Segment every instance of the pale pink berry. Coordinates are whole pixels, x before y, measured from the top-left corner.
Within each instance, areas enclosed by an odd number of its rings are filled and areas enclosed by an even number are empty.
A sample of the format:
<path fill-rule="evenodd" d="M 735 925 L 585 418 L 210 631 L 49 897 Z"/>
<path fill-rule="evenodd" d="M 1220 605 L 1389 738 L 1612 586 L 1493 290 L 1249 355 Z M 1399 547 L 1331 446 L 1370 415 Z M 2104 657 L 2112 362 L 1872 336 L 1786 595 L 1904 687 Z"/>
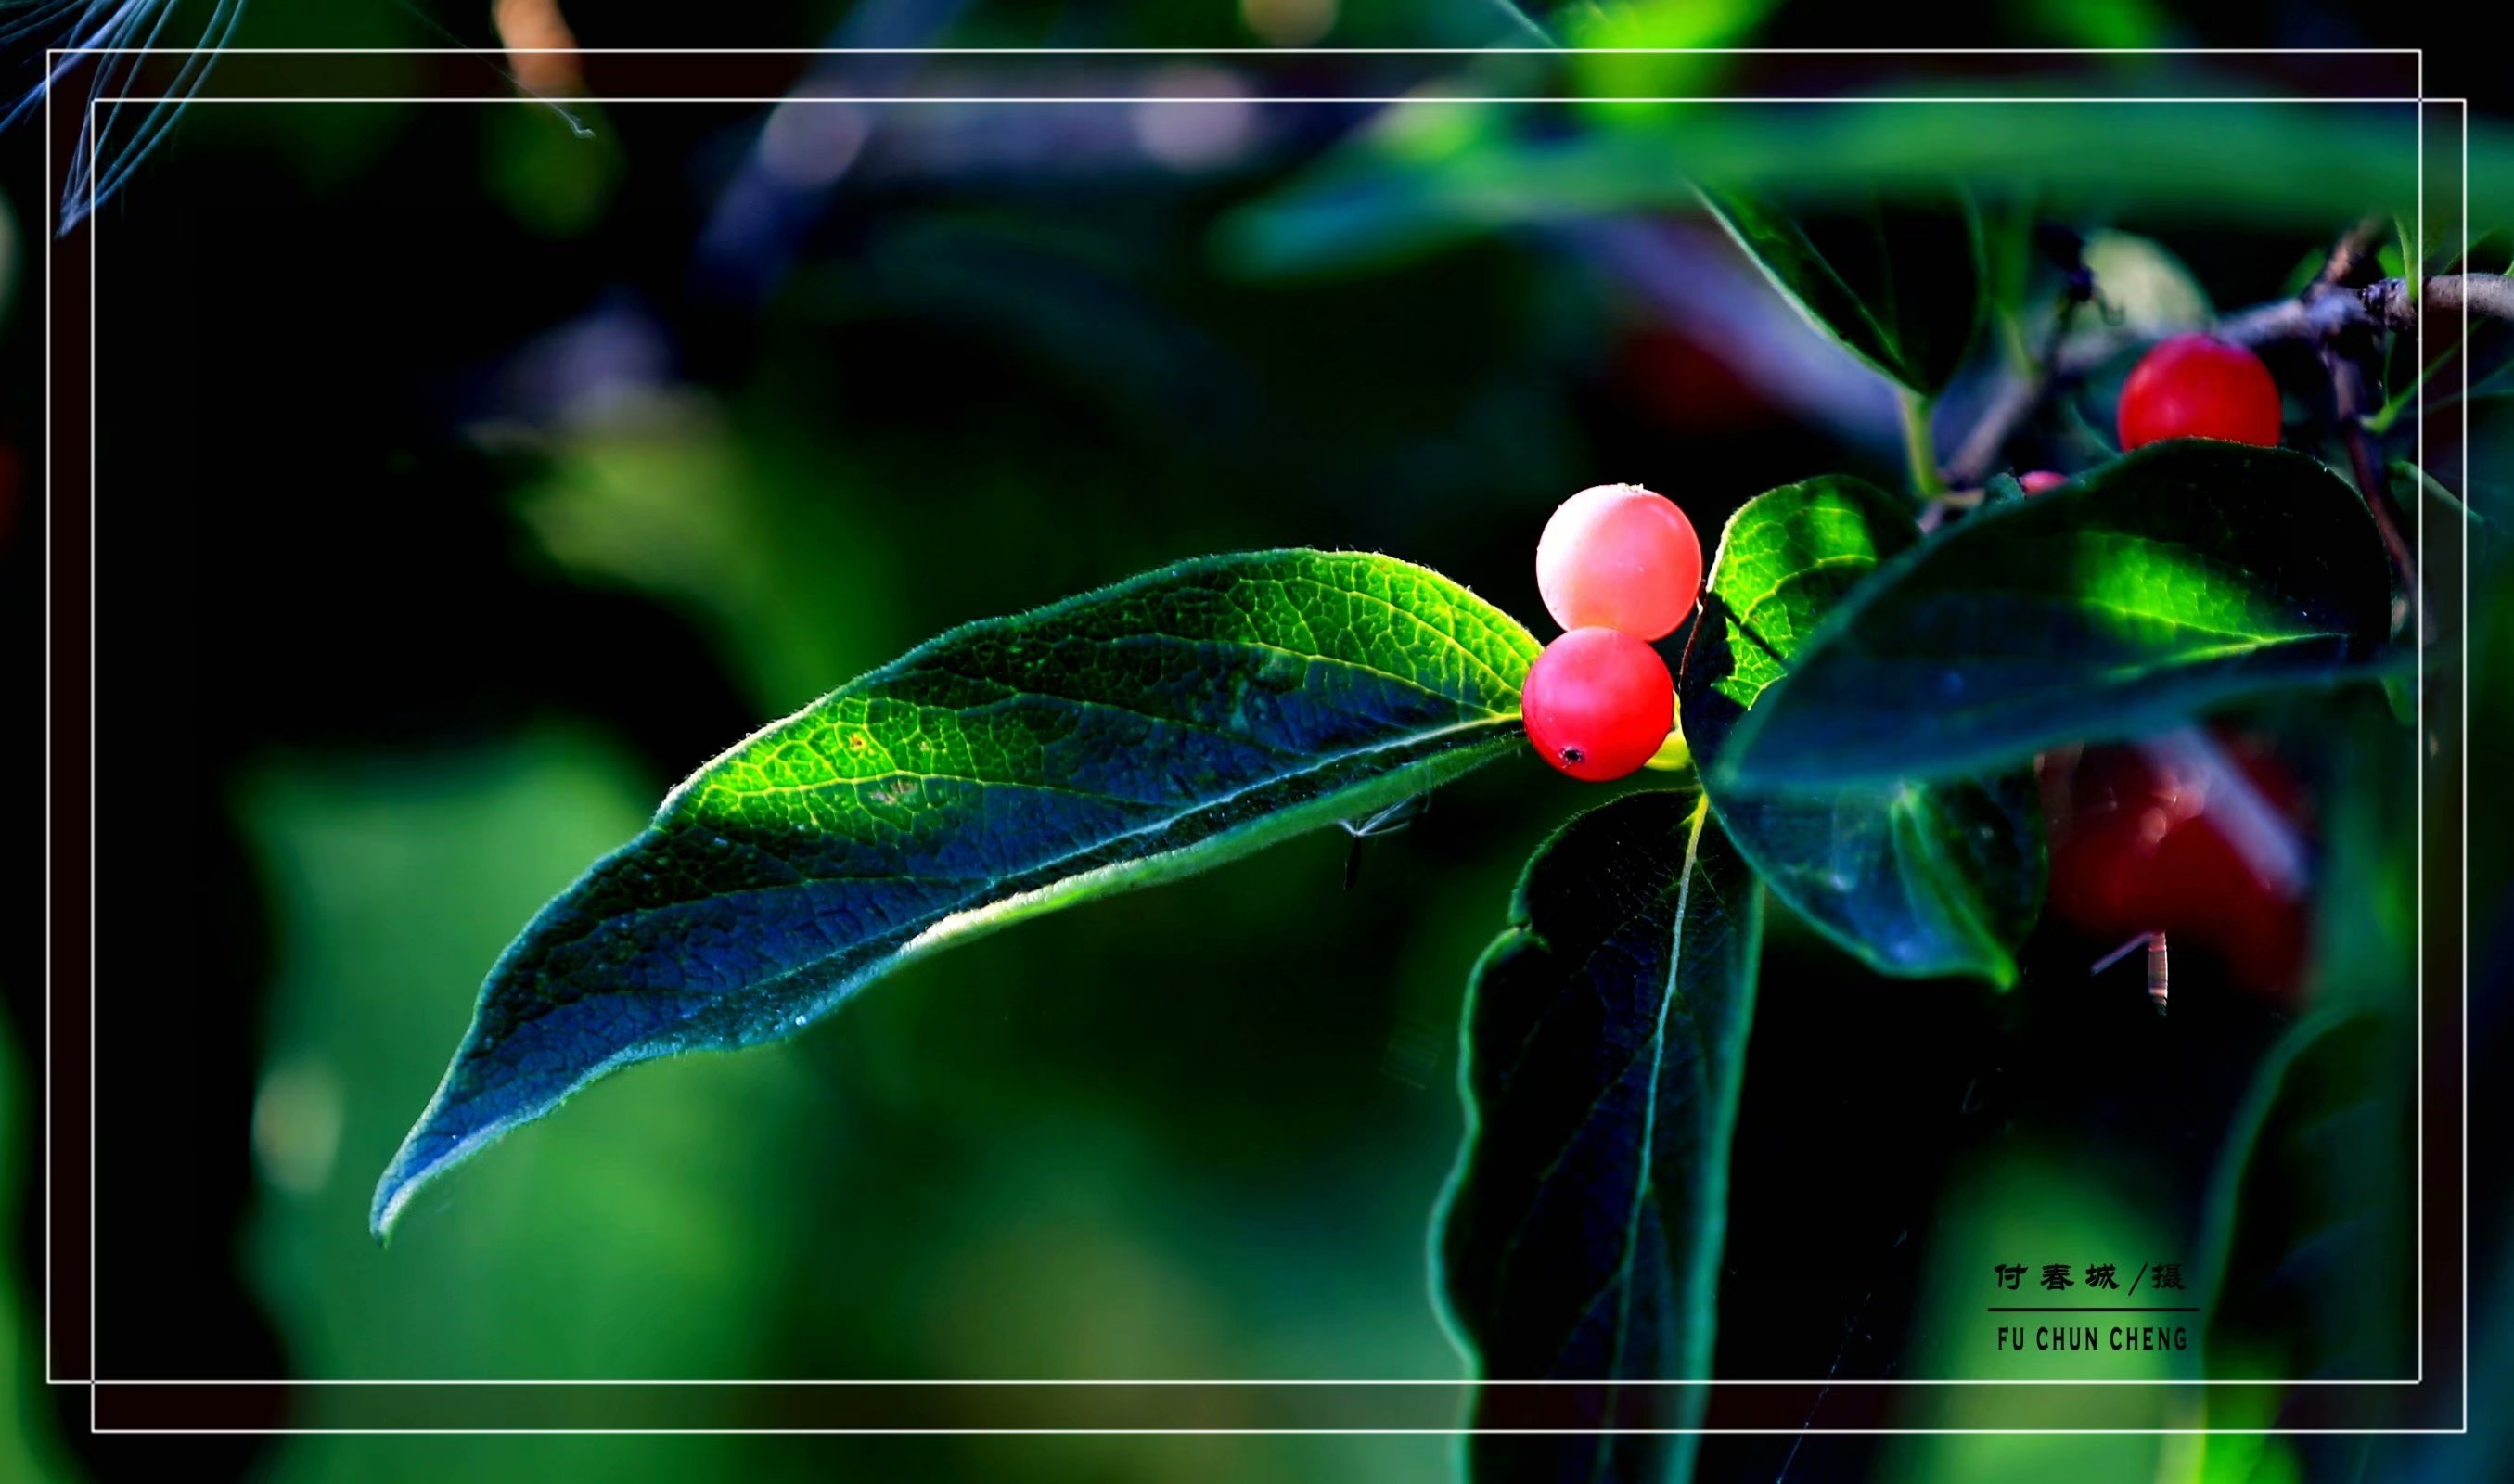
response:
<path fill-rule="evenodd" d="M 1564 629 L 1609 627 L 1642 640 L 1657 640 L 1676 630 L 1695 605 L 1702 574 L 1702 550 L 1691 522 L 1673 501 L 1637 485 L 1602 485 L 1583 490 L 1563 502 L 1547 523 L 1536 553 L 1538 584 L 1545 607 Z"/>

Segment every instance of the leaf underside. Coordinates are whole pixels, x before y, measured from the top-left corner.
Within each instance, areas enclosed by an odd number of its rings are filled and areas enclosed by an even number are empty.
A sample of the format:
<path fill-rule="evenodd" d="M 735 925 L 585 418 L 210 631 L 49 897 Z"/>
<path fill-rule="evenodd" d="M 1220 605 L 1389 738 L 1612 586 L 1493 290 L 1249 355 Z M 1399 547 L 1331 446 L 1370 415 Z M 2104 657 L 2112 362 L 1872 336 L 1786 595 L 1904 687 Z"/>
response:
<path fill-rule="evenodd" d="M 919 954 L 1039 911 L 1202 869 L 1278 839 L 1420 793 L 1510 749 L 1521 739 L 1518 694 L 1538 645 L 1515 621 L 1436 573 L 1378 555 L 1289 550 L 1194 560 L 1016 618 L 979 622 L 943 636 L 742 742 L 676 787 L 647 829 L 546 906 L 493 967 L 444 1082 L 379 1183 L 371 1220 L 381 1236 L 419 1184 L 613 1068 L 679 1052 L 751 1045 L 791 1034 L 874 977 Z"/>
<path fill-rule="evenodd" d="M 1711 796 L 1723 827 L 1775 894 L 1830 938 L 1881 972 L 1909 977 L 1971 975 L 2005 986 L 2015 979 L 2015 950 L 2039 915 L 2047 864 L 2040 800 L 2031 772 L 2013 769 L 1985 777 L 1856 783 L 1810 793 L 1773 793 L 1715 776 Z M 1683 662 L 1681 710 L 1685 736 L 1706 768 L 1722 759 L 1743 720 L 1787 690 L 1781 683 L 1828 617 L 1887 560 L 1919 543 L 1918 526 L 1900 503 L 1863 481 L 1836 475 L 1769 491 L 1742 507 L 1725 528 L 1709 582 L 1710 596 Z"/>
<path fill-rule="evenodd" d="M 2292 452 L 2188 438 L 2150 446 L 2042 496 L 1986 509 L 1896 558 L 1839 605 L 1793 658 L 1788 680 L 1737 723 L 1712 787 L 1806 790 L 1967 774 L 2013 764 L 2052 744 L 2136 736 L 2177 724 L 2195 710 L 2278 687 L 2330 683 L 2392 662 L 2390 567 L 2363 501 L 2319 461 Z"/>
<path fill-rule="evenodd" d="M 1463 1083 L 1470 1132 L 1439 1219 L 1440 1298 L 1480 1381 L 1473 1424 L 1480 1428 L 1678 1428 L 1699 1424 L 1704 1388 L 1652 1383 L 1708 1378 L 1712 1360 L 1730 1143 L 1751 1016 L 1763 911 L 1755 880 L 1694 790 L 1631 793 L 1572 821 L 1532 858 L 1515 895 L 1510 926 L 1479 963 L 1466 1015 Z M 1478 1434 L 1469 1445 L 1474 1479 L 1499 1481 L 1657 1481 L 1685 1475 L 1691 1437 L 1593 1429 L 1581 1435 Z M 1537 1380 L 1588 1384 L 1510 1387 L 1489 1383 Z"/>
<path fill-rule="evenodd" d="M 1840 220 L 1804 221 L 1753 194 L 1704 185 L 1699 194 L 1715 219 L 1806 319 L 1884 376 L 1917 393 L 1932 395 L 1943 389 L 1960 369 L 1981 319 L 1985 268 L 1977 216 L 1959 192 L 1918 201 L 1873 198 Z"/>

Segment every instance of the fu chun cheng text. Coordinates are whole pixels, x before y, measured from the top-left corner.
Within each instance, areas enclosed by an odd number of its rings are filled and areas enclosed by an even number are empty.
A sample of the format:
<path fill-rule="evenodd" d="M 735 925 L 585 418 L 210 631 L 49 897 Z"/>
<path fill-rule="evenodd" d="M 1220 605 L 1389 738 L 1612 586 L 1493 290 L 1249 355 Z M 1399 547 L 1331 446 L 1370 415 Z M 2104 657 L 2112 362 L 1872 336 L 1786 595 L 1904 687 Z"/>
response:
<path fill-rule="evenodd" d="M 1997 1327 L 1997 1348 L 2003 1352 L 2181 1351 L 2190 1347 L 2187 1325 L 2002 1325 Z"/>

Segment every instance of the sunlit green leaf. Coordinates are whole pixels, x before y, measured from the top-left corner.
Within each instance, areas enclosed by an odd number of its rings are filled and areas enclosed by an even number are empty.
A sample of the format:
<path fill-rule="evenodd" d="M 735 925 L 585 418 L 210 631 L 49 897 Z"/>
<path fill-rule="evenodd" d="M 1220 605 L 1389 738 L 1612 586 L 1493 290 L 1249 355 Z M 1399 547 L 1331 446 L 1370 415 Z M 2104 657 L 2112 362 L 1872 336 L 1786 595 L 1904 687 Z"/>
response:
<path fill-rule="evenodd" d="M 2218 702 L 2279 687 L 2332 682 L 2392 661 L 2389 562 L 2361 498 L 2322 463 L 2296 453 L 2204 440 L 2175 440 L 2146 448 L 2037 498 L 1987 508 L 1896 558 L 1843 601 L 1793 659 L 1788 679 L 1741 720 L 1710 778 L 1713 788 L 1804 789 L 1971 774 L 2016 763 L 2051 744 L 2151 733 Z"/>
<path fill-rule="evenodd" d="M 1509 1480 L 1662 1484 L 1689 1473 L 1692 1438 L 1597 1429 L 1698 1426 L 1704 1389 L 1641 1384 L 1710 1376 L 1727 1196 L 1727 1163 L 1751 1019 L 1761 926 L 1761 893 L 1695 790 L 1631 793 L 1571 822 L 1531 859 L 1515 896 L 1509 928 L 1479 963 L 1466 1016 L 1464 1083 L 1471 1127 L 1439 1229 L 1441 1299 L 1480 1380 L 1541 1380 L 1593 1384 L 1479 1388 L 1475 1425 L 1594 1429 L 1571 1436 L 1477 1436 L 1470 1443 L 1470 1474 L 1480 1484 Z"/>
<path fill-rule="evenodd" d="M 898 963 L 1031 914 L 1208 867 L 1284 837 L 1424 791 L 1520 744 L 1519 689 L 1538 646 L 1516 622 L 1433 572 L 1370 554 L 1280 551 L 1191 561 L 1017 618 L 978 622 L 945 635 L 744 741 L 672 790 L 648 829 L 547 905 L 495 966 L 445 1080 L 377 1188 L 373 1224 L 382 1233 L 419 1184 L 609 1070 L 672 1053 L 753 1044 L 789 1035 Z"/>
<path fill-rule="evenodd" d="M 1782 794 L 1714 780 L 1712 799 L 1723 826 L 1774 892 L 1836 942 L 1881 971 L 1907 976 L 1970 974 L 2004 985 L 2015 978 L 2014 950 L 2039 915 L 2046 866 L 2040 802 L 2031 773 L 2017 770 L 1987 777 L 1862 782 L 1818 793 Z M 1921 540 L 1913 518 L 1893 499 L 1855 478 L 1826 477 L 1770 491 L 1742 506 L 1723 532 L 1704 611 L 1684 658 L 1681 685 L 1681 721 L 1697 757 L 1715 769 L 1739 725 L 1788 674 L 1811 635 L 1881 565 Z"/>

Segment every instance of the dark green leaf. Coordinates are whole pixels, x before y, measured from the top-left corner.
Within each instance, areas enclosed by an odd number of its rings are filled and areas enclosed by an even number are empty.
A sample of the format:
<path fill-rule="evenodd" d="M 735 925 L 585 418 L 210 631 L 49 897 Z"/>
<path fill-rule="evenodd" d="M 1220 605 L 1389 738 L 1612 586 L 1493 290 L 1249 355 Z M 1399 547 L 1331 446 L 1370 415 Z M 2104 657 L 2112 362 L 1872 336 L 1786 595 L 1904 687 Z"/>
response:
<path fill-rule="evenodd" d="M 2007 105 L 1967 99 L 1885 106 L 1850 99 L 1823 108 L 1776 103 L 1666 104 L 1640 118 L 1619 112 L 1612 126 L 1507 130 L 1514 108 L 1425 98 L 1392 111 L 1422 113 L 1449 132 L 1483 131 L 1477 146 L 1427 159 L 1376 133 L 1357 138 L 1283 188 L 1225 220 L 1219 245 L 1227 261 L 1251 273 L 1314 274 L 1395 261 L 1514 227 L 1689 206 L 1693 180 L 1750 182 L 1757 191 L 1849 205 L 1879 192 L 1930 187 L 1952 177 L 1995 188 L 2031 180 L 2044 201 L 2103 201 L 2129 214 L 2188 222 L 2241 222 L 2249 228 L 2283 225 L 2317 236 L 2379 201 L 2407 202 L 2415 192 L 2400 112 L 2376 105 L 2300 109 L 2284 100 L 2184 106 L 2022 100 Z M 2472 193 L 2514 194 L 2514 130 L 2472 120 Z"/>
<path fill-rule="evenodd" d="M 492 969 L 470 1026 L 438 1091 L 378 1186 L 372 1220 L 381 1234 L 418 1185 L 608 1070 L 677 1052 L 753 1044 L 789 1035 L 898 963 L 981 932 L 1068 903 L 1197 871 L 1283 837 L 1417 794 L 1519 744 L 1519 690 L 1538 645 L 1511 619 L 1435 573 L 1377 555 L 1281 551 L 1192 561 L 1014 619 L 978 622 L 945 635 L 743 742 L 674 789 L 648 829 L 547 906 Z"/>
<path fill-rule="evenodd" d="M 1808 789 L 1967 774 L 2016 763 L 2051 744 L 2153 733 L 2214 703 L 2283 686 L 2332 682 L 2386 661 L 2392 608 L 2389 563 L 2362 500 L 2327 468 L 2301 454 L 2204 440 L 2173 440 L 2137 452 L 2038 498 L 1979 512 L 1893 561 L 1840 605 L 1794 658 L 1789 680 L 1739 723 L 1711 779 L 1712 788 Z"/>
<path fill-rule="evenodd" d="M 1971 204 L 1956 193 L 1908 200 L 1873 198 L 1835 218 L 1802 222 L 1769 202 L 1743 193 L 1705 186 L 1701 197 L 1727 231 L 1806 318 L 1889 379 L 1925 396 L 1938 393 L 1961 366 L 1981 318 L 1985 270 L 1979 223 Z"/>
<path fill-rule="evenodd" d="M 2039 915 L 2046 866 L 2040 800 L 2032 774 L 2018 769 L 1988 777 L 1858 783 L 1818 793 L 1772 794 L 1734 782 L 1712 783 L 1713 803 L 1729 835 L 1774 892 L 1829 937 L 1882 972 L 1903 976 L 1974 975 L 2004 986 L 2015 979 L 2014 950 Z M 1715 769 L 1744 717 L 1790 672 L 1812 634 L 1886 561 L 1919 542 L 1917 525 L 1899 502 L 1856 478 L 1825 477 L 1768 492 L 1741 507 L 1724 530 L 1708 585 L 1709 597 L 1683 662 L 1680 712 L 1699 766 Z"/>
<path fill-rule="evenodd" d="M 2410 461 L 2396 460 L 2389 464 L 2387 478 L 2393 498 L 2405 509 L 2415 509 L 2422 501 L 2433 500 L 2450 515 L 2477 526 L 2485 526 L 2490 523 L 2432 475 Z"/>
<path fill-rule="evenodd" d="M 2330 885 L 2318 895 L 2310 979 L 2298 998 L 2314 1008 L 2269 1046 L 2222 1138 L 2192 1256 L 2192 1302 L 2206 1304 L 2205 1375 L 2220 1378 L 2399 1378 L 2416 1370 L 2416 1172 L 2419 798 L 2383 723 L 2361 710 L 2320 739 L 2334 771 L 2322 791 L 2317 874 Z"/>
<path fill-rule="evenodd" d="M 2373 1380 L 2406 1378 L 2415 1370 L 2414 1169 L 2413 1044 L 2408 1028 L 2375 1012 L 2324 1013 L 2297 1023 L 2271 1050 L 2229 1129 L 2207 1202 L 2196 1269 L 2185 1279 L 2209 1309 L 2204 1344 L 2207 1375 L 2222 1379 L 2312 1378 Z"/>
<path fill-rule="evenodd" d="M 1464 1076 L 1470 1133 L 1439 1221 L 1440 1293 L 1480 1381 L 1589 1382 L 1592 1385 L 1480 1386 L 1474 1424 L 1480 1427 L 1666 1428 L 1699 1424 L 1704 1388 L 1637 1384 L 1709 1377 L 1713 1347 L 1730 1144 L 1751 1016 L 1762 915 L 1756 883 L 1694 790 L 1631 793 L 1572 821 L 1532 858 L 1515 895 L 1510 926 L 1479 963 L 1467 1010 Z M 1627 1432 L 1569 1436 L 1475 1436 L 1470 1446 L 1474 1479 L 1660 1484 L 1689 1472 L 1692 1439 Z"/>

